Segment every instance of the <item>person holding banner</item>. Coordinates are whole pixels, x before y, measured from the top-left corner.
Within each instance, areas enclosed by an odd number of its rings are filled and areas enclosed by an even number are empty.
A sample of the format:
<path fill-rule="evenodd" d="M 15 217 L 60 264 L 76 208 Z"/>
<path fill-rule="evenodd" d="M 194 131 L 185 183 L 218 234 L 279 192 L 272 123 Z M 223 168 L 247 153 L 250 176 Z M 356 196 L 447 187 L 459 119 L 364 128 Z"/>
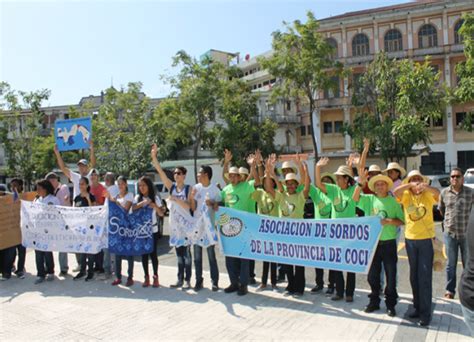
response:
<path fill-rule="evenodd" d="M 68 189 L 67 185 L 59 183 L 59 177 L 55 172 L 51 172 L 46 175 L 46 179 L 52 184 L 55 190 L 54 194 L 58 199 L 61 206 L 71 206 L 70 195 L 69 189 Z M 66 276 L 69 270 L 68 263 L 68 254 L 63 252 L 59 252 L 60 276 Z"/>
<path fill-rule="evenodd" d="M 13 247 L 12 254 L 12 270 L 15 269 L 15 264 L 14 266 L 16 255 L 18 255 L 18 260 L 16 268 L 14 272 L 18 278 L 23 279 L 25 278 L 25 268 L 26 252 L 26 248 L 21 244 Z M 13 178 L 10 182 L 10 188 L 13 193 L 14 201 L 19 200 L 21 192 L 23 194 L 23 186 L 24 184 L 22 179 L 17 178 Z"/>
<path fill-rule="evenodd" d="M 220 191 L 215 184 L 211 184 L 213 172 L 211 167 L 207 165 L 202 165 L 197 175 L 199 183 L 194 186 L 190 196 L 190 205 L 196 219 L 198 219 L 202 215 L 209 215 L 213 227 L 214 226 L 215 216 L 215 210 L 217 210 L 217 205 L 221 200 L 221 196 Z M 210 269 L 212 285 L 212 291 L 218 291 L 219 271 L 215 251 L 215 245 L 211 245 L 206 248 Z M 196 276 L 196 283 L 194 287 L 195 292 L 203 288 L 202 265 L 202 261 L 203 247 L 197 244 L 194 244 L 194 261 Z"/>
<path fill-rule="evenodd" d="M 230 182 L 221 192 L 221 197 L 225 206 L 239 210 L 245 211 L 251 213 L 255 213 L 255 202 L 251 199 L 256 187 L 260 185 L 260 178 L 257 176 L 255 163 L 252 163 L 251 172 L 254 176 L 255 182 L 253 187 L 250 182 L 242 182 L 238 167 L 231 167 L 229 170 L 227 175 Z M 249 271 L 249 259 L 238 258 L 226 256 L 226 266 L 229 276 L 231 285 L 224 289 L 224 293 L 231 293 L 236 292 L 240 296 L 246 295 L 248 293 Z"/>
<path fill-rule="evenodd" d="M 89 180 L 86 176 L 81 176 L 79 183 L 80 194 L 74 198 L 73 203 L 73 207 L 88 207 L 96 205 L 96 200 L 94 196 L 90 193 L 90 187 Z M 80 270 L 78 274 L 74 277 L 74 280 L 77 280 L 85 276 L 86 276 L 85 281 L 89 281 L 93 279 L 94 273 L 94 262 L 97 254 L 91 254 L 81 253 L 80 256 Z M 86 266 L 87 268 L 87 277 L 86 274 Z"/>
<path fill-rule="evenodd" d="M 300 192 L 296 192 L 300 183 L 295 173 L 286 173 L 285 180 L 286 191 L 279 182 L 277 191 L 273 188 L 271 183 L 271 179 L 267 177 L 265 184 L 265 189 L 275 200 L 279 204 L 281 212 L 281 217 L 300 219 L 304 217 L 304 208 L 306 200 L 309 196 L 310 182 L 306 164 L 298 158 L 296 160 L 300 173 L 301 178 L 304 182 L 304 189 Z M 304 266 L 299 266 L 285 265 L 288 281 L 288 285 L 286 289 L 286 294 L 300 296 L 304 294 L 305 282 L 305 271 Z M 268 158 L 267 163 L 267 171 L 272 178 L 276 178 L 275 171 L 275 158 Z"/>
<path fill-rule="evenodd" d="M 190 194 L 190 186 L 184 183 L 186 178 L 187 170 L 182 166 L 176 167 L 173 173 L 174 177 L 174 182 L 170 180 L 162 168 L 157 158 L 158 146 L 154 144 L 151 152 L 152 162 L 160 177 L 163 183 L 168 190 L 170 195 L 169 200 L 170 200 L 183 207 L 188 210 L 190 210 L 189 196 Z M 171 285 L 172 288 L 177 288 L 181 287 L 184 289 L 191 289 L 192 259 L 189 245 L 175 246 L 178 266 L 178 278 L 176 283 Z"/>
<path fill-rule="evenodd" d="M 104 205 L 105 201 L 107 197 L 107 191 L 105 187 L 100 183 L 100 174 L 98 170 L 94 168 L 92 168 L 89 173 L 90 177 L 90 193 L 95 197 L 97 205 Z M 104 268 L 104 252 L 103 250 L 96 255 L 95 265 L 94 270 L 99 273 L 100 277 L 104 280 L 108 277 L 106 276 Z"/>
<path fill-rule="evenodd" d="M 159 287 L 158 268 L 158 264 L 157 247 L 159 235 L 159 222 L 157 215 L 162 216 L 164 215 L 164 211 L 162 207 L 162 202 L 160 196 L 155 193 L 155 188 L 152 181 L 149 177 L 143 176 L 138 180 L 138 193 L 133 201 L 132 210 L 135 211 L 139 210 L 145 207 L 149 207 L 153 208 L 152 219 L 153 249 L 151 253 L 142 255 L 142 264 L 145 274 L 145 278 L 142 287 L 150 287 L 149 266 L 149 259 L 151 259 L 153 271 L 153 279 L 152 286 L 155 288 Z"/>
<path fill-rule="evenodd" d="M 35 254 L 37 273 L 37 278 L 34 284 L 40 284 L 46 279 L 50 281 L 54 280 L 54 260 L 52 252 L 45 251 L 35 250 Z M 59 201 L 54 195 L 54 187 L 48 180 L 44 179 L 37 182 L 36 186 L 36 190 L 38 195 L 34 202 L 46 204 L 51 205 L 60 205 Z"/>
<path fill-rule="evenodd" d="M 364 211 L 366 216 L 379 216 L 383 227 L 367 278 L 371 289 L 369 296 L 370 300 L 364 311 L 370 313 L 380 309 L 381 273 L 382 265 L 385 272 L 387 283 L 385 290 L 385 301 L 388 315 L 392 317 L 396 315 L 395 307 L 398 296 L 396 288 L 397 260 L 397 227 L 404 223 L 404 215 L 401 207 L 394 197 L 390 196 L 389 191 L 393 185 L 392 180 L 387 176 L 381 174 L 374 176 L 367 182 L 367 175 L 362 166 L 359 170 L 359 183 L 363 186 L 368 182 L 368 187 L 375 195 L 361 193 L 364 190 L 359 186 L 354 190 L 353 199 L 359 208 Z"/>
<path fill-rule="evenodd" d="M 433 245 L 433 240 L 435 237 L 435 225 L 433 217 L 433 205 L 437 203 L 440 194 L 439 190 L 428 185 L 428 178 L 424 176 L 417 170 L 412 170 L 407 176 L 400 186 L 392 191 L 403 206 L 405 217 L 405 240 L 410 272 L 410 283 L 412 288 L 414 311 L 408 314 L 410 318 L 419 318 L 418 325 L 423 326 L 428 326 L 431 320 L 432 304 L 432 276 L 434 252 Z"/>
<path fill-rule="evenodd" d="M 115 197 L 111 194 L 109 194 L 109 200 L 118 204 L 124 211 L 128 213 L 132 206 L 134 199 L 133 195 L 128 192 L 128 181 L 124 176 L 120 176 L 117 180 L 119 190 L 119 194 Z M 122 267 L 122 260 L 126 259 L 128 263 L 128 276 L 126 286 L 131 286 L 134 284 L 133 277 L 134 260 L 133 256 L 115 255 L 115 268 L 116 280 L 112 281 L 112 286 L 116 286 L 122 283 L 122 273 L 121 275 Z"/>

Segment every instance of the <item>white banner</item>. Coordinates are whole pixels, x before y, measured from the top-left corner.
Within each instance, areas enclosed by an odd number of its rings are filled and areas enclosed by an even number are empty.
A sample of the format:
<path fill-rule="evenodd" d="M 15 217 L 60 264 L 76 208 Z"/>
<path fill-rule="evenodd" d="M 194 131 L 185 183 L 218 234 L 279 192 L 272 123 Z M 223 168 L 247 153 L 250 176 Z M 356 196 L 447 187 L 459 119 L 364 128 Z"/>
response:
<path fill-rule="evenodd" d="M 168 200 L 170 233 L 170 246 L 180 247 L 178 246 L 198 245 L 205 247 L 216 244 L 218 241 L 216 232 L 209 216 L 209 212 L 207 210 L 201 214 L 199 218 L 192 217 L 190 212 L 179 205 L 172 201 Z"/>
<path fill-rule="evenodd" d="M 95 254 L 108 247 L 107 227 L 108 213 L 107 206 L 81 207 L 76 208 L 50 205 L 46 204 L 32 202 L 22 201 L 21 206 L 21 220 L 22 242 L 24 247 L 44 251 L 52 251 Z"/>

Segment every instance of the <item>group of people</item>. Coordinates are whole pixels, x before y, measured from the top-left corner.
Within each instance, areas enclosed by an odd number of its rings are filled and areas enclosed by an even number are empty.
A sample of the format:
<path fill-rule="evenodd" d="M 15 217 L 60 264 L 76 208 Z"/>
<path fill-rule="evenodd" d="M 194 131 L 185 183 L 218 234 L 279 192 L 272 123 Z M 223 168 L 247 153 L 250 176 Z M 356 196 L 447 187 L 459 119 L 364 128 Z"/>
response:
<path fill-rule="evenodd" d="M 371 290 L 365 312 L 370 313 L 380 309 L 381 290 L 385 297 L 386 312 L 390 316 L 396 316 L 398 243 L 403 226 L 410 271 L 410 282 L 413 294 L 413 310 L 408 316 L 417 319 L 420 326 L 430 325 L 432 310 L 432 278 L 435 231 L 433 205 L 438 204 L 444 219 L 444 237 L 448 256 L 446 298 L 453 299 L 456 291 L 456 269 L 458 249 L 464 265 L 468 259 L 468 220 L 474 197 L 473 191 L 463 185 L 463 171 L 457 168 L 452 169 L 450 175 L 451 186 L 441 191 L 429 185 L 429 180 L 416 169 L 408 173 L 398 163 L 390 162 L 384 170 L 376 165 L 365 166 L 370 142 L 365 140 L 362 155 L 352 155 L 334 173 L 322 172 L 329 162 L 329 158 L 322 158 L 315 164 L 313 185 L 306 164 L 300 157 L 285 161 L 277 171 L 277 156 L 273 154 L 264 159 L 258 150 L 246 158 L 249 168 L 232 166 L 232 153 L 226 149 L 224 154 L 223 175 L 226 185 L 222 190 L 212 182 L 213 169 L 205 164 L 197 172 L 198 184 L 191 186 L 186 184 L 186 168 L 176 167 L 170 180 L 157 159 L 157 145 L 151 148 L 151 161 L 169 194 L 169 200 L 188 210 L 195 216 L 209 214 L 214 224 L 214 214 L 220 205 L 260 215 L 298 219 L 309 218 L 323 219 L 340 218 L 354 218 L 358 216 L 380 216 L 382 230 L 367 278 Z M 152 253 L 141 256 L 145 277 L 142 287 L 159 287 L 157 244 L 159 228 L 164 211 L 161 199 L 149 177 L 140 177 L 138 184 L 138 193 L 135 197 L 128 192 L 127 180 L 123 175 L 117 178 L 111 173 L 105 173 L 105 187 L 99 183 L 100 174 L 95 167 L 94 149 L 91 144 L 91 162 L 81 159 L 77 164 L 79 172 L 74 172 L 66 167 L 56 147 L 55 152 L 60 169 L 73 185 L 73 197 L 70 198 L 68 187 L 60 182 L 57 174 L 51 173 L 37 183 L 37 202 L 78 207 L 101 205 L 108 201 L 115 202 L 128 212 L 147 207 L 154 209 L 152 217 L 154 246 Z M 305 290 L 305 267 L 297 265 L 281 265 L 265 261 L 258 291 L 266 289 L 269 271 L 271 288 L 276 290 L 278 281 L 287 280 L 285 295 L 302 296 Z M 194 290 L 198 291 L 203 287 L 202 264 L 203 246 L 176 246 L 178 272 L 176 282 L 170 287 L 191 289 L 192 253 L 196 272 Z M 223 290 L 227 293 L 248 294 L 248 284 L 255 284 L 255 261 L 226 256 L 226 264 L 230 285 Z M 112 274 L 112 256 L 105 248 L 101 253 L 76 255 L 77 265 L 75 279 L 92 280 L 96 271 L 109 278 Z M 327 292 L 333 301 L 353 302 L 356 285 L 355 274 L 329 270 Z M 37 283 L 54 279 L 54 264 L 52 252 L 36 251 Z M 23 277 L 25 252 L 21 245 L 12 248 L 4 259 L 3 278 L 7 280 L 11 276 L 14 254 L 18 252 L 17 276 Z M 125 286 L 133 286 L 134 257 L 115 255 L 115 278 L 111 285 L 122 284 L 121 263 L 124 258 L 128 263 L 128 276 Z M 462 278 L 470 283 L 469 289 L 461 292 L 461 302 L 474 321 L 474 272 Z M 218 291 L 219 273 L 214 245 L 207 249 L 213 291 Z M 324 269 L 316 269 L 316 284 L 311 293 L 321 292 L 324 288 Z M 68 254 L 59 252 L 60 274 L 65 275 L 68 271 Z M 12 181 L 12 191 L 21 192 L 21 187 Z M 149 259 L 152 263 L 153 277 L 149 275 Z"/>

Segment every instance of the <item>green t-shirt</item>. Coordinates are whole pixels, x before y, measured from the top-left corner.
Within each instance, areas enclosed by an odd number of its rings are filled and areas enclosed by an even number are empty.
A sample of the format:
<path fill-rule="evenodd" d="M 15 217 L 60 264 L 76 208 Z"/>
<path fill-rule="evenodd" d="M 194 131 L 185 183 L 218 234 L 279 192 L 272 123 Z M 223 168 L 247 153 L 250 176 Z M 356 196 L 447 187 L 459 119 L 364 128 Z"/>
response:
<path fill-rule="evenodd" d="M 343 190 L 338 186 L 333 184 L 325 184 L 327 191 L 327 196 L 332 203 L 332 207 L 331 218 L 349 218 L 356 217 L 356 205 L 352 198 L 356 185 L 350 186 L 347 189 Z"/>
<path fill-rule="evenodd" d="M 280 204 L 281 212 L 281 217 L 292 218 L 300 219 L 304 217 L 304 207 L 306 200 L 303 192 L 296 193 L 291 195 L 285 192 L 281 193 L 277 191 L 275 194 L 275 200 Z"/>
<path fill-rule="evenodd" d="M 318 188 L 313 185 L 310 186 L 309 195 L 313 201 L 314 207 L 314 213 L 316 219 L 322 219 L 331 218 L 331 212 L 332 204 L 330 199 Z"/>
<path fill-rule="evenodd" d="M 252 185 L 247 182 L 241 182 L 235 186 L 232 184 L 228 184 L 221 192 L 221 197 L 226 206 L 234 209 L 248 212 L 255 213 L 255 201 L 251 197 L 255 189 Z"/>
<path fill-rule="evenodd" d="M 257 210 L 258 214 L 266 215 L 276 217 L 281 217 L 281 212 L 279 202 L 273 199 L 272 196 L 262 189 L 256 189 L 252 195 L 252 199 L 256 201 L 257 205 Z"/>
<path fill-rule="evenodd" d="M 383 218 L 398 219 L 404 221 L 404 215 L 401 206 L 393 196 L 380 197 L 370 194 L 361 194 L 357 207 L 364 211 L 366 216 L 379 216 L 382 220 Z M 381 232 L 380 241 L 392 240 L 397 238 L 397 225 L 384 225 Z"/>

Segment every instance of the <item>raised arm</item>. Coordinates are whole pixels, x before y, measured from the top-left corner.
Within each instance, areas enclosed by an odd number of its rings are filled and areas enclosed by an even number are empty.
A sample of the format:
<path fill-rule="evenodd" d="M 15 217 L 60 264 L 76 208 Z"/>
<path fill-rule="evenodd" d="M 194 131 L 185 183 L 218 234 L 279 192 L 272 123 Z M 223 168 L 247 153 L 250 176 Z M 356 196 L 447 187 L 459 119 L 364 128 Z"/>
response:
<path fill-rule="evenodd" d="M 250 154 L 246 159 L 248 165 L 250 170 L 249 174 L 246 180 L 247 182 L 253 179 L 256 179 L 256 173 L 255 173 L 251 171 L 252 167 L 254 167 L 255 160 L 255 156 L 254 154 Z"/>
<path fill-rule="evenodd" d="M 95 168 L 96 163 L 96 159 L 95 155 L 94 148 L 93 140 L 91 139 L 89 143 L 90 149 L 90 166 L 91 168 Z"/>
<path fill-rule="evenodd" d="M 360 177 L 361 170 L 365 170 L 366 162 L 370 146 L 370 141 L 368 138 L 364 138 L 363 141 L 364 146 L 363 149 L 362 154 L 359 161 L 359 165 L 358 172 L 359 170 L 359 175 Z"/>
<path fill-rule="evenodd" d="M 224 161 L 222 173 L 222 176 L 225 183 L 227 184 L 231 181 L 227 178 L 227 174 L 229 169 L 229 165 L 232 159 L 232 153 L 230 150 L 226 149 L 224 151 Z"/>
<path fill-rule="evenodd" d="M 329 161 L 329 158 L 325 157 L 323 157 L 316 163 L 315 170 L 315 183 L 318 188 L 324 193 L 327 194 L 327 189 L 325 185 L 321 180 L 321 169 L 322 167 L 327 165 Z"/>
<path fill-rule="evenodd" d="M 63 173 L 68 179 L 72 180 L 71 177 L 71 172 L 69 168 L 67 168 L 62 158 L 58 149 L 57 145 L 54 146 L 54 151 L 58 164 L 59 167 Z"/>
<path fill-rule="evenodd" d="M 250 173 L 253 177 L 255 181 L 254 186 L 256 187 L 261 185 L 261 179 L 258 175 L 257 167 L 255 158 L 253 161 L 253 162 L 250 167 Z"/>
<path fill-rule="evenodd" d="M 303 193 L 305 198 L 307 199 L 309 195 L 310 185 L 311 181 L 310 180 L 309 174 L 307 166 L 305 162 L 302 162 L 303 167 L 301 175 L 302 179 L 304 179 L 304 186 Z"/>
<path fill-rule="evenodd" d="M 166 188 L 170 191 L 173 184 L 173 183 L 168 177 L 162 168 L 158 161 L 157 156 L 158 148 L 156 144 L 153 144 L 151 151 L 151 156 L 153 165 L 157 171 L 162 181 Z"/>
<path fill-rule="evenodd" d="M 360 199 L 360 195 L 362 190 L 362 187 L 360 186 L 356 186 L 352 198 L 354 201 L 354 202 L 358 203 Z M 359 183 L 363 185 L 367 182 L 367 174 L 364 169 L 364 171 L 360 172 L 359 170 Z"/>
<path fill-rule="evenodd" d="M 412 187 L 416 187 L 418 185 L 415 183 L 406 183 L 408 184 L 403 184 L 393 190 L 393 194 L 399 199 L 401 199 L 405 190 L 408 190 L 412 188 Z"/>
<path fill-rule="evenodd" d="M 276 183 L 280 183 L 277 179 L 274 170 L 275 166 L 275 162 L 272 158 L 272 156 L 269 156 L 266 162 L 266 171 L 268 176 L 265 179 L 264 187 L 266 192 L 272 196 L 273 199 L 275 196 L 275 190 L 272 183 L 272 178 L 274 179 Z"/>
<path fill-rule="evenodd" d="M 440 194 L 440 191 L 436 188 L 429 185 L 425 183 L 420 183 L 418 186 L 421 191 L 426 191 L 431 192 L 436 199 L 438 199 Z"/>
<path fill-rule="evenodd" d="M 259 149 L 257 149 L 255 153 L 256 163 L 257 170 L 258 176 L 259 176 L 261 180 L 264 176 L 263 158 Z"/>

